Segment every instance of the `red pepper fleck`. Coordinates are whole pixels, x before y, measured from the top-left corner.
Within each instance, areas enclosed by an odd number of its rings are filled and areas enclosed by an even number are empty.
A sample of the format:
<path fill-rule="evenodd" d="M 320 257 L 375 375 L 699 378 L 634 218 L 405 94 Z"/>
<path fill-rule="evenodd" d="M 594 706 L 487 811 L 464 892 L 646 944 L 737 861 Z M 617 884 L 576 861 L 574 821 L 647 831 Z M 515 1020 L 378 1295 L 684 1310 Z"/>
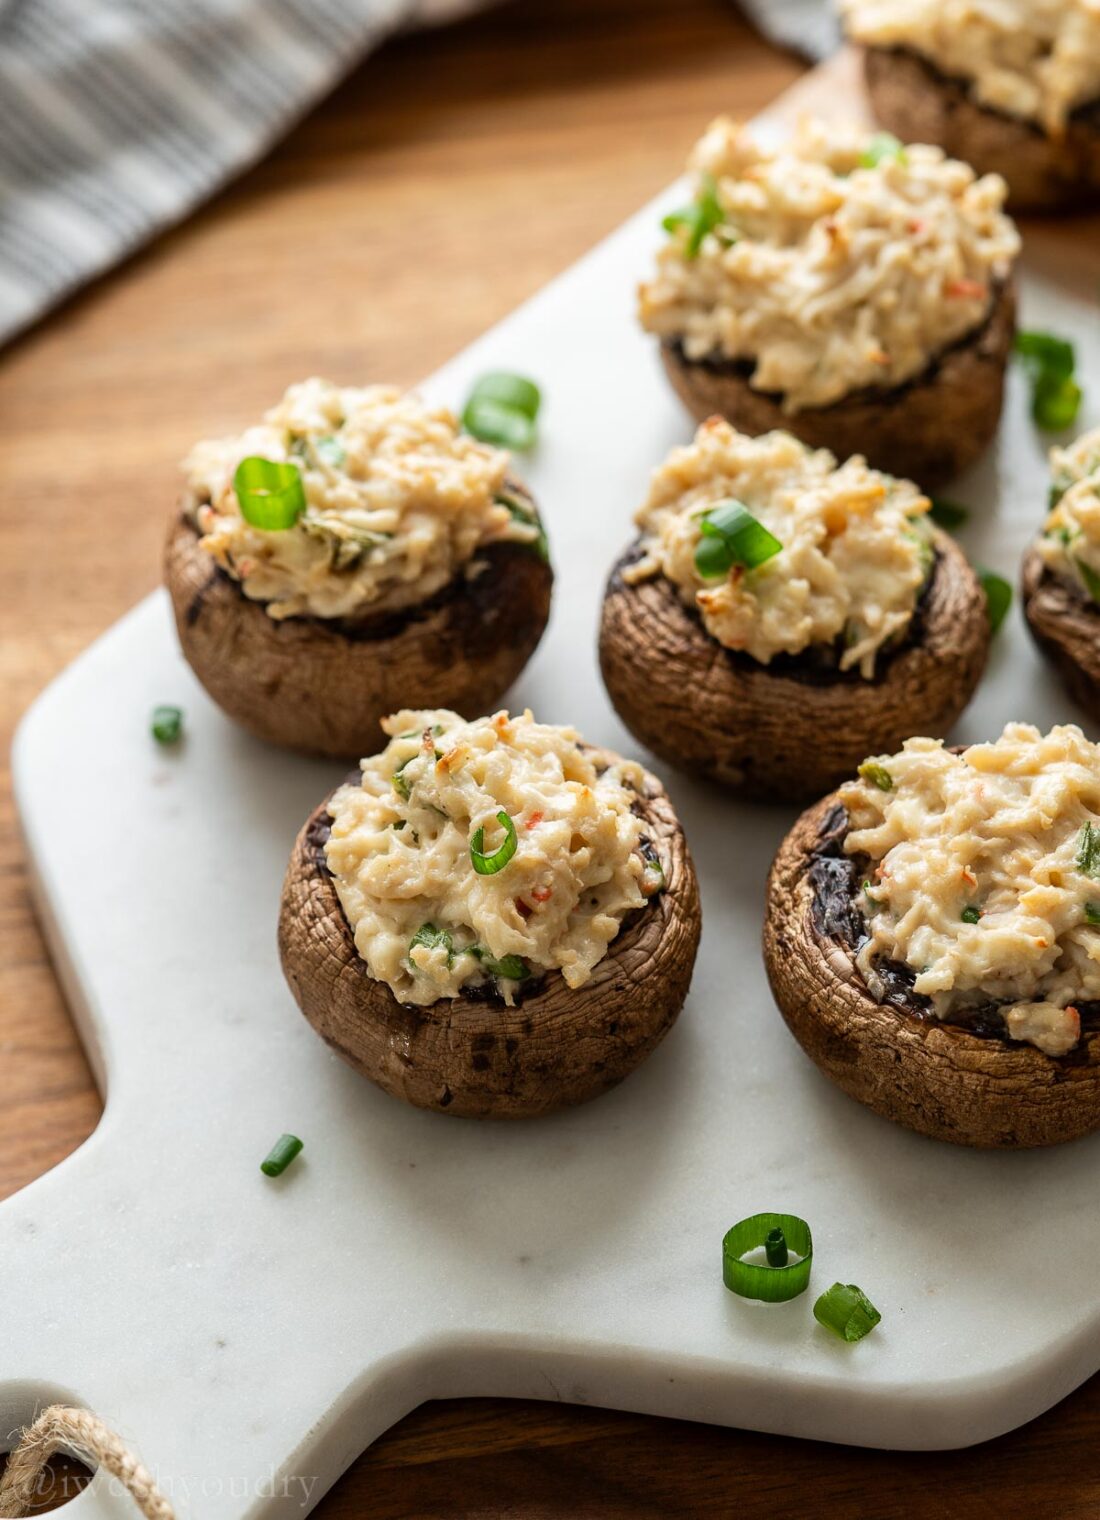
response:
<path fill-rule="evenodd" d="M 536 811 L 527 819 L 526 828 L 530 829 L 534 827 L 543 820 L 544 816 L 543 811 Z"/>
<path fill-rule="evenodd" d="M 541 887 L 531 891 L 531 896 L 536 902 L 543 903 L 549 900 L 552 895 L 552 889 L 548 887 Z"/>
<path fill-rule="evenodd" d="M 962 278 L 949 280 L 945 283 L 944 290 L 945 295 L 952 298 L 965 298 L 980 299 L 985 297 L 987 293 L 986 286 L 976 280 Z"/>

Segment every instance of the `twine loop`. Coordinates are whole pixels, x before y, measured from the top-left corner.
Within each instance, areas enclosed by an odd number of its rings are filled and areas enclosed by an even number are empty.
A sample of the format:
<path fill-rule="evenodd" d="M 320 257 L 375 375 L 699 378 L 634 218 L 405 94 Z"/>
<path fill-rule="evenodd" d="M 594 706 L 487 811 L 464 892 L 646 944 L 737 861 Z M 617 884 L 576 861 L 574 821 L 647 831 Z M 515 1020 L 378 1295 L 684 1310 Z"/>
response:
<path fill-rule="evenodd" d="M 93 1468 L 105 1468 L 123 1485 L 146 1520 L 175 1520 L 175 1513 L 140 1460 L 99 1417 L 86 1410 L 57 1405 L 47 1408 L 22 1433 L 17 1447 L 11 1452 L 0 1480 L 0 1517 L 4 1520 L 21 1520 L 35 1504 L 42 1475 L 53 1455 L 66 1450 Z"/>

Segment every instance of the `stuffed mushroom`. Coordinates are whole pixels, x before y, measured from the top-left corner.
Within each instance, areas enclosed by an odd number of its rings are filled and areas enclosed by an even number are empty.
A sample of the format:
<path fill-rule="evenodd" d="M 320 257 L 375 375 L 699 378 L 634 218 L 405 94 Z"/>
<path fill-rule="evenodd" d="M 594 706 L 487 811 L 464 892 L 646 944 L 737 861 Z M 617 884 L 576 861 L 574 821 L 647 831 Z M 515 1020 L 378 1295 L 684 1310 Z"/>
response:
<path fill-rule="evenodd" d="M 1007 181 L 1011 206 L 1023 209 L 1072 208 L 1096 199 L 1100 192 L 1100 9 L 1089 0 L 905 0 L 840 0 L 849 37 L 865 46 L 865 73 L 873 110 L 879 122 L 900 136 L 934 144 L 973 165 L 979 173 L 997 172 Z"/>
<path fill-rule="evenodd" d="M 1070 448 L 1053 448 L 1050 509 L 1043 531 L 1024 559 L 1021 598 L 1027 623 L 1038 646 L 1059 671 L 1070 694 L 1093 719 L 1100 722 L 1100 431 L 1099 427 L 1081 436 Z"/>
<path fill-rule="evenodd" d="M 966 705 L 985 666 L 990 628 L 982 587 L 956 543 L 929 522 L 929 500 L 910 482 L 882 475 L 857 456 L 843 463 L 781 431 L 750 439 L 715 417 L 654 472 L 648 498 L 636 516 L 640 535 L 615 566 L 605 595 L 600 638 L 602 675 L 615 708 L 634 735 L 662 758 L 757 798 L 803 798 L 819 795 L 848 775 L 868 752 L 896 746 L 917 727 L 944 734 Z"/>
<path fill-rule="evenodd" d="M 932 1137 L 982 1147 L 1028 1147 L 1070 1140 L 1100 1127 L 1100 749 L 1072 725 L 1043 734 L 1029 724 L 1009 723 L 997 740 L 955 752 L 928 738 L 910 739 L 898 753 L 868 760 L 850 782 L 802 815 L 780 848 L 770 878 L 764 949 L 769 981 L 782 1014 L 804 1050 L 843 1090 L 886 1117 Z"/>
<path fill-rule="evenodd" d="M 902 147 L 900 143 L 807 120 L 788 144 L 774 151 L 761 146 L 744 127 L 720 118 L 697 144 L 689 164 L 697 192 L 692 206 L 666 219 L 670 239 L 660 252 L 655 277 L 640 287 L 640 320 L 661 342 L 662 361 L 673 385 L 697 421 L 716 413 L 751 435 L 782 428 L 843 458 L 861 452 L 872 465 L 934 488 L 978 458 L 996 431 L 1015 320 L 1012 267 L 1020 245 L 1016 228 L 1002 210 L 1004 183 L 996 175 L 977 179 L 969 168 L 930 146 Z"/>
<path fill-rule="evenodd" d="M 342 1057 L 389 1093 L 419 1107 L 463 1116 L 512 1118 L 536 1115 L 596 1097 L 630 1073 L 668 1032 L 686 998 L 701 929 L 695 874 L 681 829 L 663 787 L 639 765 L 583 743 L 573 730 L 503 713 L 467 722 L 451 711 L 400 711 L 382 724 L 390 742 L 314 812 L 295 843 L 282 894 L 279 941 L 285 976 L 306 1018 Z"/>
<path fill-rule="evenodd" d="M 381 717 L 407 702 L 477 714 L 496 702 L 530 659 L 548 620 L 552 577 L 542 524 L 531 496 L 510 472 L 509 455 L 462 434 L 451 414 L 391 387 L 345 388 L 315 378 L 292 387 L 259 425 L 234 438 L 199 443 L 185 463 L 186 491 L 167 538 L 166 575 L 183 652 L 203 685 L 227 713 L 259 737 L 306 752 L 356 759 L 373 747 Z"/>

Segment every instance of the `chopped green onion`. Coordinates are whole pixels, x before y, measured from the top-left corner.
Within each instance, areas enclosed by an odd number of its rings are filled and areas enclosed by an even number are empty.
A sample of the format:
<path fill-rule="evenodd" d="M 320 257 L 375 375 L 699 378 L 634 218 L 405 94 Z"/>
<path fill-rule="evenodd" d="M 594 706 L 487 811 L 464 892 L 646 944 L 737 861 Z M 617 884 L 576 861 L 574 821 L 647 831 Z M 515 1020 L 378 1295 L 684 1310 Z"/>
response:
<path fill-rule="evenodd" d="M 1076 864 L 1078 870 L 1084 875 L 1093 879 L 1100 879 L 1100 827 L 1095 826 L 1090 820 L 1083 825 L 1079 837 Z"/>
<path fill-rule="evenodd" d="M 1085 905 L 1085 918 L 1088 923 L 1094 925 L 1100 924 L 1100 903 L 1094 902 L 1087 902 Z"/>
<path fill-rule="evenodd" d="M 972 905 L 968 905 L 963 908 L 960 917 L 963 922 L 973 925 L 979 922 L 981 915 L 980 909 Z"/>
<path fill-rule="evenodd" d="M 861 778 L 883 791 L 888 792 L 894 789 L 894 781 L 892 775 L 887 768 L 874 761 L 869 760 L 862 763 L 858 768 L 858 773 Z"/>
<path fill-rule="evenodd" d="M 722 1244 L 723 1280 L 726 1287 L 740 1296 L 770 1302 L 782 1302 L 792 1299 L 805 1291 L 809 1283 L 813 1252 L 811 1231 L 807 1223 L 796 1216 L 763 1212 L 740 1221 L 726 1233 Z M 763 1247 L 767 1256 L 767 1240 L 776 1231 L 781 1231 L 785 1242 L 801 1259 L 778 1266 L 748 1262 L 743 1259 L 748 1253 Z"/>
<path fill-rule="evenodd" d="M 470 841 L 470 854 L 473 867 L 476 873 L 482 875 L 491 875 L 497 873 L 504 868 L 516 853 L 518 842 L 514 823 L 508 813 L 502 810 L 496 814 L 498 822 L 505 831 L 505 839 L 496 851 L 489 853 L 483 853 L 484 839 L 484 827 L 478 827 Z"/>
<path fill-rule="evenodd" d="M 522 452 L 532 448 L 536 440 L 536 420 L 541 404 L 541 393 L 535 383 L 524 377 L 504 372 L 493 372 L 482 377 L 475 383 L 462 414 L 462 425 L 468 433 L 484 442 Z"/>
<path fill-rule="evenodd" d="M 789 1259 L 789 1253 L 785 1235 L 781 1227 L 771 1229 L 765 1239 L 764 1248 L 767 1262 L 770 1267 L 777 1268 L 786 1266 Z"/>
<path fill-rule="evenodd" d="M 1081 557 L 1076 557 L 1074 562 L 1091 600 L 1100 603 L 1100 576 Z"/>
<path fill-rule="evenodd" d="M 468 952 L 477 957 L 485 969 L 495 977 L 508 980 L 519 981 L 527 979 L 531 974 L 530 969 L 521 957 L 514 955 L 507 955 L 499 959 L 492 957 L 488 951 L 476 946 Z"/>
<path fill-rule="evenodd" d="M 272 1148 L 265 1160 L 261 1164 L 261 1172 L 270 1177 L 279 1177 L 304 1148 L 302 1140 L 291 1134 L 283 1134 Z"/>
<path fill-rule="evenodd" d="M 549 563 L 549 548 L 547 534 L 537 511 L 526 503 L 503 491 L 494 497 L 497 503 L 507 508 L 513 520 L 538 529 L 538 535 L 531 546 L 544 562 Z"/>
<path fill-rule="evenodd" d="M 1008 581 L 994 571 L 982 570 L 979 574 L 979 579 L 986 597 L 988 619 L 992 635 L 996 634 L 1003 623 L 1012 602 L 1012 588 Z"/>
<path fill-rule="evenodd" d="M 851 1284 L 845 1285 L 837 1282 L 817 1299 L 813 1307 L 813 1314 L 820 1324 L 850 1343 L 862 1340 L 881 1320 L 881 1315 L 858 1286 Z"/>
<path fill-rule="evenodd" d="M 709 174 L 703 174 L 700 179 L 700 185 L 693 203 L 664 217 L 661 224 L 667 232 L 675 233 L 683 229 L 689 233 L 684 244 L 684 256 L 691 261 L 698 256 L 704 238 L 724 223 L 725 214 L 718 199 L 716 180 Z M 737 240 L 731 235 L 724 239 L 727 244 Z"/>
<path fill-rule="evenodd" d="M 965 525 L 969 517 L 969 508 L 944 498 L 932 498 L 929 516 L 940 526 L 949 531 L 953 531 Z"/>
<path fill-rule="evenodd" d="M 870 880 L 864 880 L 862 884 L 862 891 L 868 902 L 875 911 L 881 907 L 880 903 L 873 895 L 872 884 Z"/>
<path fill-rule="evenodd" d="M 306 499 L 300 473 L 296 465 L 288 462 L 270 460 L 257 456 L 250 456 L 239 462 L 234 477 L 234 487 L 242 517 L 251 525 L 263 531 L 284 531 L 292 528 L 307 507 Z"/>
<path fill-rule="evenodd" d="M 409 800 L 411 792 L 411 783 L 403 774 L 405 769 L 417 756 L 413 755 L 401 763 L 396 769 L 391 779 L 391 783 L 394 789 L 403 800 Z"/>
<path fill-rule="evenodd" d="M 334 469 L 342 468 L 346 460 L 346 452 L 342 444 L 335 437 L 327 436 L 316 440 L 313 445 L 315 454 L 325 463 Z"/>
<path fill-rule="evenodd" d="M 1078 413 L 1082 397 L 1081 387 L 1075 379 L 1075 349 L 1071 342 L 1047 333 L 1030 331 L 1017 333 L 1014 342 L 1015 350 L 1027 370 L 1032 388 L 1032 416 L 1040 427 L 1053 431 L 1062 431 L 1073 423 Z"/>
<path fill-rule="evenodd" d="M 739 502 L 730 500 L 708 511 L 700 520 L 700 540 L 696 548 L 694 558 L 696 569 L 704 579 L 713 579 L 726 575 L 735 563 L 753 570 L 780 552 L 783 546 L 780 541 Z"/>
<path fill-rule="evenodd" d="M 410 954 L 413 949 L 420 946 L 430 949 L 441 948 L 446 951 L 448 966 L 452 962 L 454 953 L 452 936 L 448 931 L 439 929 L 434 924 L 424 923 L 416 932 L 410 941 L 409 948 Z"/>
<path fill-rule="evenodd" d="M 161 745 L 172 745 L 178 742 L 182 734 L 183 718 L 183 710 L 176 706 L 161 705 L 154 708 L 151 723 L 152 736 Z"/>
<path fill-rule="evenodd" d="M 878 132 L 873 135 L 860 155 L 859 162 L 861 168 L 875 168 L 884 162 L 895 161 L 903 166 L 907 164 L 908 157 L 903 145 L 897 137 L 888 132 Z"/>
<path fill-rule="evenodd" d="M 1056 507 L 1064 495 L 1075 482 L 1075 477 L 1060 470 L 1053 478 L 1048 493 L 1048 505 L 1050 509 Z"/>

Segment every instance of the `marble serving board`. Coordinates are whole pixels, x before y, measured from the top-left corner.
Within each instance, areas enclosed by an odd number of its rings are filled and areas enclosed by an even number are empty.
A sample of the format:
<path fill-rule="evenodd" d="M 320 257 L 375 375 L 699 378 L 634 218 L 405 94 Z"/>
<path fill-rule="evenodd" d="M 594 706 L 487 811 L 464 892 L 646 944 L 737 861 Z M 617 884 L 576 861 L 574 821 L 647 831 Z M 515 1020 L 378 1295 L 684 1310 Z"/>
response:
<path fill-rule="evenodd" d="M 742 804 L 660 767 L 688 833 L 703 889 L 704 935 L 690 997 L 677 1027 L 648 1063 L 616 1091 L 579 1110 L 511 1126 L 460 1121 L 403 1107 L 342 1066 L 303 1021 L 280 975 L 274 929 L 283 868 L 298 825 L 344 768 L 285 755 L 242 734 L 205 698 L 179 655 L 164 594 L 156 593 L 105 635 L 40 697 L 18 732 L 17 798 L 52 950 L 107 1099 L 102 1123 L 73 1157 L 0 1206 L 0 1261 L 8 1309 L 0 1335 L 0 1418 L 5 1433 L 43 1400 L 63 1396 L 92 1406 L 138 1448 L 185 1519 L 230 1520 L 304 1513 L 373 1437 L 428 1397 L 507 1395 L 591 1403 L 868 1446 L 932 1448 L 973 1444 L 1029 1420 L 1100 1367 L 1098 1138 L 1050 1152 L 983 1155 L 937 1144 L 891 1126 L 838 1093 L 800 1053 L 772 1004 L 759 955 L 765 874 L 794 810 Z M 546 515 L 557 575 L 551 630 L 510 700 L 631 754 L 638 748 L 616 720 L 599 681 L 594 642 L 602 587 L 655 462 L 692 432 L 632 314 L 633 291 L 660 240 L 659 216 L 684 194 L 676 186 L 426 384 L 426 394 L 457 406 L 479 372 L 502 366 L 535 375 L 546 395 L 539 450 L 524 467 Z M 763 1208 L 796 1212 L 813 1223 L 816 1291 L 838 1278 L 860 1283 L 883 1313 L 879 1330 L 852 1349 L 814 1324 L 810 1295 L 773 1308 L 738 1300 L 721 1286 L 720 1239 L 732 1221 Z M 1011 577 L 1044 508 L 1044 441 L 1032 430 L 1022 376 L 1013 374 L 998 447 L 951 494 L 973 508 L 966 548 Z M 1023 322 L 1077 336 L 1092 424 L 1100 395 L 1095 249 L 1075 250 L 1072 231 L 1037 232 L 1021 288 Z M 986 738 L 1012 717 L 1047 723 L 1079 717 L 1033 652 L 1014 608 L 958 739 Z M 820 72 L 760 124 L 769 132 L 803 103 L 854 99 L 850 60 Z M 149 740 L 148 712 L 163 701 L 185 708 L 187 740 L 170 754 Z M 262 1178 L 257 1163 L 283 1129 L 305 1137 L 305 1154 L 279 1182 Z M 101 1474 L 73 1504 L 83 1519 L 127 1513 Z"/>

